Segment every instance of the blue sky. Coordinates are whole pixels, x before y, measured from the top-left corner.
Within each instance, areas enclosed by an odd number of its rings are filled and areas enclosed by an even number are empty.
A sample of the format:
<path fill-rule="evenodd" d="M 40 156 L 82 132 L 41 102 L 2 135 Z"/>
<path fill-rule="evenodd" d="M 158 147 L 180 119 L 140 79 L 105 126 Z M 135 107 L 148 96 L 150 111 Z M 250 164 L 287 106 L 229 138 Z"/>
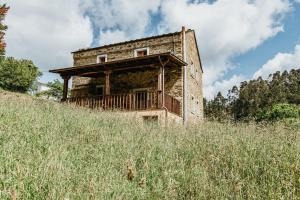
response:
<path fill-rule="evenodd" d="M 233 86 L 244 80 L 248 80 L 260 76 L 267 77 L 270 72 L 289 70 L 300 66 L 300 0 L 217 0 L 213 1 L 201 0 L 74 0 L 52 0 L 51 5 L 39 0 L 4 0 L 11 8 L 6 20 L 9 29 L 6 36 L 7 46 L 7 55 L 21 58 L 32 59 L 44 74 L 40 81 L 47 82 L 59 77 L 47 72 L 49 69 L 72 66 L 72 56 L 70 52 L 82 48 L 93 47 L 105 44 L 181 30 L 182 25 L 195 30 L 197 35 L 204 71 L 204 93 L 207 98 L 212 98 L 219 90 L 224 93 Z"/>
<path fill-rule="evenodd" d="M 242 55 L 238 56 L 232 60 L 240 66 L 226 74 L 225 78 L 229 78 L 231 75 L 239 73 L 244 74 L 248 78 L 252 78 L 252 75 L 267 61 L 271 59 L 279 52 L 292 52 L 297 44 L 300 44 L 300 4 L 294 4 L 294 11 L 288 14 L 283 21 L 284 27 L 284 32 L 280 32 L 279 34 L 272 38 L 271 38 L 256 48 Z M 300 63 L 297 64 L 299 65 L 294 67 L 300 67 Z"/>

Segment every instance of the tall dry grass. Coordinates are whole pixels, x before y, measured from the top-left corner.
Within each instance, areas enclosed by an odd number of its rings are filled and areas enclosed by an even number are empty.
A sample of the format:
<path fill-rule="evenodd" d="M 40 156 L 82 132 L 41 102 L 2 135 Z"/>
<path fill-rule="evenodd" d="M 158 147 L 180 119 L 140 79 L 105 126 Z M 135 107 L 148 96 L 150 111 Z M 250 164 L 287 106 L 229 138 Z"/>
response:
<path fill-rule="evenodd" d="M 281 123 L 270 125 L 242 124 L 222 124 L 209 122 L 185 129 L 181 127 L 170 127 L 166 129 L 156 126 L 138 124 L 134 120 L 120 118 L 114 114 L 100 113 L 70 107 L 25 96 L 1 91 L 0 96 L 0 199 L 154 199 L 300 199 L 300 153 L 299 128 Z"/>

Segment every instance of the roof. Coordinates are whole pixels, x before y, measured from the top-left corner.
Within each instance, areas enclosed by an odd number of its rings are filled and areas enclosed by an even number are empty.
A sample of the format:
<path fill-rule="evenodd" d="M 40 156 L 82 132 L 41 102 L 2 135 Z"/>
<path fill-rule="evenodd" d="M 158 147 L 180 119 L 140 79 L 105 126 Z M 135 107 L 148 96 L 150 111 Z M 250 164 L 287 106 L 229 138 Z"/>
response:
<path fill-rule="evenodd" d="M 57 73 L 63 76 L 79 76 L 92 77 L 99 74 L 104 74 L 104 71 L 108 70 L 117 71 L 123 71 L 129 69 L 143 69 L 151 67 L 158 67 L 158 63 L 159 65 L 161 60 L 163 62 L 169 61 L 167 66 L 185 66 L 188 64 L 182 60 L 171 53 L 167 53 L 157 54 L 140 57 L 136 57 L 127 59 L 118 60 L 102 63 L 80 66 L 65 68 L 50 70 L 48 72 Z"/>
<path fill-rule="evenodd" d="M 73 53 L 79 53 L 92 50 L 96 50 L 98 49 L 110 47 L 114 46 L 127 44 L 130 43 L 142 41 L 146 40 L 159 38 L 164 37 L 166 37 L 174 35 L 181 34 L 181 30 L 180 32 L 175 32 L 159 35 L 148 37 L 132 40 L 116 43 L 106 45 L 92 48 L 80 49 L 76 51 L 72 52 Z M 185 32 L 194 31 L 190 29 L 189 29 Z"/>

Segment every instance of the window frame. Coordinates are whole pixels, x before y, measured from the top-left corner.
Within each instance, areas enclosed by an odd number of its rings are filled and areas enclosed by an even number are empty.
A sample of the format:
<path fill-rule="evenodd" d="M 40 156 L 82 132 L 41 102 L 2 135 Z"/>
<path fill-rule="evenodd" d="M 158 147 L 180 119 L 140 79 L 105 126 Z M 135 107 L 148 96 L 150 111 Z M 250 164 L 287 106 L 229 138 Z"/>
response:
<path fill-rule="evenodd" d="M 142 48 L 134 49 L 134 57 L 138 57 L 138 52 L 141 51 L 145 51 L 146 49 L 146 56 L 148 56 L 150 51 L 149 52 L 150 48 L 149 47 L 146 47 Z"/>
<path fill-rule="evenodd" d="M 107 54 L 101 54 L 97 56 L 96 62 L 97 64 L 100 63 L 104 63 L 102 62 L 101 62 L 100 58 L 105 58 L 105 62 L 107 62 Z"/>

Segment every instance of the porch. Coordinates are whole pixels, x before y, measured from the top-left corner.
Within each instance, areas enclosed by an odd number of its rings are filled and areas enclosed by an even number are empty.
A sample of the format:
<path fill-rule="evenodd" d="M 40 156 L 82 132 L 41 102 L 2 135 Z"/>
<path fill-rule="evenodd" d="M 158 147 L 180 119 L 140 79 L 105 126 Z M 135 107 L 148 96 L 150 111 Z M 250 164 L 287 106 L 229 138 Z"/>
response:
<path fill-rule="evenodd" d="M 67 98 L 66 102 L 71 103 L 78 106 L 86 107 L 92 109 L 96 109 L 102 111 L 114 110 L 117 111 L 135 111 L 156 110 L 162 108 L 160 94 L 153 92 L 145 92 L 141 93 L 133 93 L 112 95 L 100 96 L 78 97 Z M 167 111 L 180 116 L 181 114 L 181 104 L 178 100 L 173 97 L 166 94 L 164 95 L 165 103 L 164 107 L 168 110 Z"/>
<path fill-rule="evenodd" d="M 59 73 L 64 80 L 64 92 L 62 101 L 73 104 L 103 111 L 111 110 L 122 111 L 138 111 L 157 110 L 164 109 L 181 117 L 181 110 L 182 106 L 180 101 L 174 96 L 166 91 L 165 84 L 166 80 L 165 79 L 166 71 L 175 70 L 181 72 L 182 66 L 187 64 L 169 52 L 164 54 L 152 55 L 127 59 L 82 66 L 52 70 L 49 72 Z M 103 79 L 103 94 L 99 95 L 86 94 L 83 96 L 73 96 L 68 98 L 68 82 L 72 76 Z M 150 85 L 151 89 L 147 90 L 135 91 L 137 87 L 138 83 L 130 88 L 128 85 L 122 86 L 125 91 L 117 91 L 113 90 L 113 86 L 117 79 L 125 73 L 138 73 L 146 71 L 151 71 L 153 80 Z M 120 87 L 118 84 L 118 90 Z"/>

